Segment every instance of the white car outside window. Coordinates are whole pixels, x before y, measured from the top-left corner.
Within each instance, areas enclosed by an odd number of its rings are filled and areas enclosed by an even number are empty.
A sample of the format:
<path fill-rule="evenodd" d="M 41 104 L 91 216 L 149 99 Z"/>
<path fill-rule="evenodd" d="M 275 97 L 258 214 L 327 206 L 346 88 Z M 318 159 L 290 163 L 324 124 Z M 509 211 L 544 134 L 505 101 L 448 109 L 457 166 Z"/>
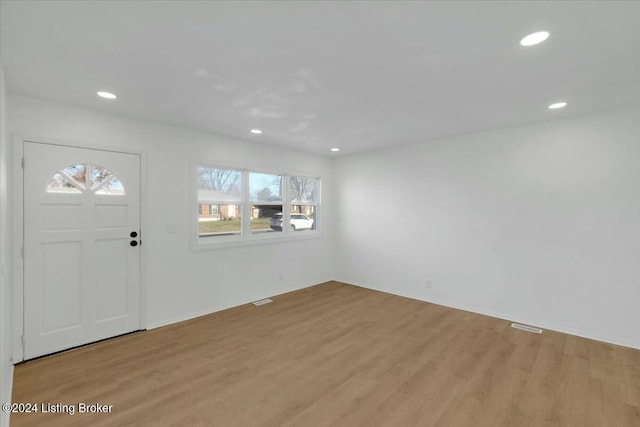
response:
<path fill-rule="evenodd" d="M 302 214 L 292 213 L 291 216 L 291 229 L 295 231 L 309 229 L 313 229 L 314 224 L 314 220 Z M 282 213 L 277 213 L 271 218 L 270 227 L 275 230 L 282 230 L 283 217 Z"/>

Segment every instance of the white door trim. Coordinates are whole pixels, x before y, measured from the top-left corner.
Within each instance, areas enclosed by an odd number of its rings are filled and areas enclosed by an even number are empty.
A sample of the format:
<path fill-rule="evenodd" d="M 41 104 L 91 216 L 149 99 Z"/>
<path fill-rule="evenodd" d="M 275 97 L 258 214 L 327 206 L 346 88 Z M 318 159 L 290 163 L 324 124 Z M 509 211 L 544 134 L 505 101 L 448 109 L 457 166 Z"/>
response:
<path fill-rule="evenodd" d="M 12 202 L 13 208 L 11 212 L 12 234 L 11 239 L 13 243 L 12 251 L 13 265 L 12 307 L 13 343 L 12 363 L 18 363 L 25 360 L 25 355 L 23 342 L 24 328 L 24 265 L 22 255 L 22 250 L 24 243 L 24 203 L 23 196 L 24 188 L 22 162 L 25 142 L 31 142 L 68 147 L 89 149 L 139 155 L 141 160 L 140 175 L 140 219 L 141 239 L 143 243 L 140 248 L 140 329 L 147 329 L 147 287 L 146 283 L 147 259 L 147 252 L 144 245 L 145 239 L 148 210 L 147 193 L 147 157 L 145 151 L 127 147 L 92 145 L 56 140 L 48 137 L 17 135 L 13 134 L 12 138 L 11 155 L 11 176 Z"/>

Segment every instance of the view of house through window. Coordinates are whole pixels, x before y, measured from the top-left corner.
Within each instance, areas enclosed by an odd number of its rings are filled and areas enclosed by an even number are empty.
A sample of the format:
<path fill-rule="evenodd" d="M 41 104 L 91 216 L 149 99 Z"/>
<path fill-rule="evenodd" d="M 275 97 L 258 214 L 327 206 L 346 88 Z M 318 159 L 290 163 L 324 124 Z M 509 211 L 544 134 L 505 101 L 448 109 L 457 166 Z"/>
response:
<path fill-rule="evenodd" d="M 228 236 L 245 237 L 263 234 L 287 234 L 296 232 L 316 230 L 317 214 L 319 203 L 319 178 L 280 174 L 274 174 L 213 167 L 199 166 L 196 169 L 198 214 L 198 240 L 212 241 L 212 237 Z"/>
<path fill-rule="evenodd" d="M 289 176 L 289 187 L 290 217 L 291 229 L 295 231 L 308 230 L 314 230 L 316 227 L 316 211 L 318 196 L 318 180 L 314 178 L 299 176 Z"/>
<path fill-rule="evenodd" d="M 281 232 L 283 228 L 273 224 L 271 219 L 278 214 L 282 215 L 283 199 L 283 180 L 281 175 L 277 175 L 249 172 L 249 192 L 251 204 L 251 227 L 252 233 Z"/>
<path fill-rule="evenodd" d="M 199 208 L 198 231 L 200 237 L 226 235 L 239 235 L 242 230 L 242 204 L 242 172 L 238 170 L 198 167 L 197 171 L 198 189 L 197 195 Z"/>

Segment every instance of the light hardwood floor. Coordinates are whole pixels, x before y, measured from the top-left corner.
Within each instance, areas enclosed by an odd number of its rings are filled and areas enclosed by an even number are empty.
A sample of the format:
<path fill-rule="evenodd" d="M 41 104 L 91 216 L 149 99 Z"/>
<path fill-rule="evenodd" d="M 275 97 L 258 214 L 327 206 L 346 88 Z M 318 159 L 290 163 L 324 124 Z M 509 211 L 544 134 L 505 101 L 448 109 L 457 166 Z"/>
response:
<path fill-rule="evenodd" d="M 358 426 L 535 427 L 549 426 L 640 427 L 640 351 L 549 331 L 539 335 L 510 328 L 510 322 L 334 282 L 328 283 L 273 298 L 275 302 L 262 306 L 247 305 L 161 328 L 129 335 L 15 366 L 14 402 L 61 403 L 74 405 L 80 402 L 114 405 L 109 414 L 12 414 L 12 426 Z"/>

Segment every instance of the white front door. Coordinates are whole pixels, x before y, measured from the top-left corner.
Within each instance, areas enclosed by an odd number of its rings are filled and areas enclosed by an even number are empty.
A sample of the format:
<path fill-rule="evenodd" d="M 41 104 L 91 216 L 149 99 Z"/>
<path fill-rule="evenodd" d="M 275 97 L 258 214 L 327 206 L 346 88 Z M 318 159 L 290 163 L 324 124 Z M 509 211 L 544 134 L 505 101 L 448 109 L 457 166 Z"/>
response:
<path fill-rule="evenodd" d="M 24 355 L 28 359 L 140 329 L 140 155 L 30 142 L 24 142 Z"/>

